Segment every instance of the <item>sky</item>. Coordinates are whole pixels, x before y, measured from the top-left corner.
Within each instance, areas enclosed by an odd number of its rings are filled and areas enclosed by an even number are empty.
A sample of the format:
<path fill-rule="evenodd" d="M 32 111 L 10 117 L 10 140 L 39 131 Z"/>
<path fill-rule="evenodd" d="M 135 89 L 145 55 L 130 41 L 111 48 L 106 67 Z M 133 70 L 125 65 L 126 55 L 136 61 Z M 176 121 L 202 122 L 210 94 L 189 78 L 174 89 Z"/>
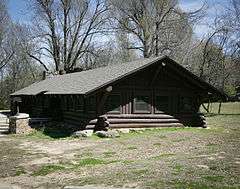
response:
<path fill-rule="evenodd" d="M 213 21 L 216 14 L 220 12 L 223 8 L 223 6 L 226 6 L 230 0 L 179 0 L 180 4 L 180 7 L 185 11 L 193 11 L 198 9 L 205 3 L 203 2 L 207 2 L 208 6 L 205 17 L 204 18 L 200 23 L 196 23 L 194 27 L 194 32 L 196 36 L 196 37 L 201 38 L 205 36 L 211 30 L 209 27 Z M 14 21 L 22 23 L 27 23 L 31 21 L 31 10 L 28 4 L 29 1 L 25 0 L 8 0 L 8 6 L 10 15 Z"/>

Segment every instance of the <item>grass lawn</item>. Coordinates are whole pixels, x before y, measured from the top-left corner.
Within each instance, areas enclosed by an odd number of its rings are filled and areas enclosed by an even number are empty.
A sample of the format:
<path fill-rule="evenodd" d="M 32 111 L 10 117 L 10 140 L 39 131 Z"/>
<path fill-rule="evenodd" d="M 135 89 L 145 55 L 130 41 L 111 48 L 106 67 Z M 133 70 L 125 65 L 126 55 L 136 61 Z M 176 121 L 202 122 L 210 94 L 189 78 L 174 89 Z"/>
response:
<path fill-rule="evenodd" d="M 0 182 L 18 185 L 24 188 L 61 188 L 67 185 L 87 185 L 121 187 L 150 189 L 155 188 L 200 189 L 213 188 L 217 189 L 224 188 L 240 188 L 240 103 L 224 103 L 222 107 L 222 115 L 217 115 L 213 113 L 207 115 L 208 129 L 196 128 L 168 128 L 149 130 L 142 132 L 135 132 L 127 134 L 122 134 L 120 138 L 112 139 L 105 139 L 93 137 L 82 139 L 76 139 L 69 137 L 61 139 L 54 139 L 44 136 L 41 132 L 26 136 L 11 136 L 0 139 Z M 214 113 L 217 106 L 214 104 L 212 107 Z"/>
<path fill-rule="evenodd" d="M 227 114 L 225 115 L 232 114 L 236 114 L 240 115 L 240 102 L 224 102 L 226 103 L 222 103 L 221 110 L 220 114 Z M 211 103 L 210 106 L 210 113 L 215 114 L 217 114 L 218 113 L 219 103 Z M 203 109 L 202 105 L 200 111 L 204 113 L 208 113 Z M 206 108 L 208 104 L 205 104 Z"/>

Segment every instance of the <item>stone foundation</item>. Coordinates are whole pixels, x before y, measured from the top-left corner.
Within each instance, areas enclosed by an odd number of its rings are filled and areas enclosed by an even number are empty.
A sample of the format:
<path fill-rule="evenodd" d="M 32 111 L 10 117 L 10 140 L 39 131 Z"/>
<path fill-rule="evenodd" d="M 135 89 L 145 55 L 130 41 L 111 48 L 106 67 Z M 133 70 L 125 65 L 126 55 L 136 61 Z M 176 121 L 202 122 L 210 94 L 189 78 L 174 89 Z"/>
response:
<path fill-rule="evenodd" d="M 12 115 L 9 119 L 9 132 L 13 134 L 27 134 L 31 132 L 32 132 L 33 129 L 29 126 L 29 114 L 21 113 L 20 114 L 13 116 Z"/>

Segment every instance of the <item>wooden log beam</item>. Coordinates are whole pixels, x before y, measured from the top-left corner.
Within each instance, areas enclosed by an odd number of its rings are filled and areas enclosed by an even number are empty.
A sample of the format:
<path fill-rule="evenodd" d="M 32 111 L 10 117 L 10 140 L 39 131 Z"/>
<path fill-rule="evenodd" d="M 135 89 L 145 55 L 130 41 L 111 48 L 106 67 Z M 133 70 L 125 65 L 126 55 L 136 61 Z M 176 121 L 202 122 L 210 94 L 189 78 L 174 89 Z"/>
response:
<path fill-rule="evenodd" d="M 103 107 L 106 100 L 112 90 L 112 86 L 110 86 L 106 88 L 104 92 L 103 92 L 100 100 L 97 107 L 97 112 L 98 116 L 103 114 Z"/>
<path fill-rule="evenodd" d="M 128 118 L 141 119 L 152 119 L 150 118 L 155 119 L 169 119 L 174 118 L 174 116 L 165 114 L 110 114 L 106 116 L 110 119 L 113 118 L 121 118 L 125 119 L 123 118 L 130 119 Z"/>
<path fill-rule="evenodd" d="M 110 128 L 112 129 L 125 128 L 151 128 L 166 127 L 183 127 L 183 124 L 179 123 L 163 123 L 153 124 L 147 123 L 149 124 L 110 124 Z"/>
<path fill-rule="evenodd" d="M 177 123 L 180 121 L 177 119 L 108 119 L 108 120 L 110 124 L 119 123 L 127 123 L 125 124 L 131 123 L 129 124 L 134 123 Z M 89 122 L 89 124 L 93 124 L 96 123 L 96 120 L 93 120 Z"/>
<path fill-rule="evenodd" d="M 157 77 L 162 69 L 163 65 L 160 64 L 155 72 L 153 77 L 149 84 L 149 86 L 153 86 L 154 83 Z M 165 65 L 164 64 L 164 66 L 165 66 Z"/>

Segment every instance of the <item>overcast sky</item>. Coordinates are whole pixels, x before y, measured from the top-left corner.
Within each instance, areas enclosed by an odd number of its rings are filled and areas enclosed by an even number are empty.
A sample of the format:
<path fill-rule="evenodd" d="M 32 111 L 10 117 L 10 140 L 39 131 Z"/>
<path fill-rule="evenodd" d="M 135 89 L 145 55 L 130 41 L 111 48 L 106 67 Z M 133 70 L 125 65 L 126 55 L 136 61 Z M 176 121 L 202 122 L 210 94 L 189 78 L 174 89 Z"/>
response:
<path fill-rule="evenodd" d="M 202 6 L 203 2 L 207 2 L 208 6 L 208 10 L 207 11 L 206 16 L 201 23 L 196 24 L 195 28 L 194 26 L 194 31 L 197 37 L 201 38 L 203 36 L 210 30 L 209 26 L 212 22 L 216 13 L 221 12 L 221 9 L 228 4 L 229 0 L 179 0 L 180 4 L 180 7 L 186 11 L 192 11 L 196 10 Z M 31 11 L 28 5 L 26 0 L 9 0 L 8 9 L 9 7 L 9 12 L 13 20 L 23 23 L 27 23 L 31 21 Z"/>

